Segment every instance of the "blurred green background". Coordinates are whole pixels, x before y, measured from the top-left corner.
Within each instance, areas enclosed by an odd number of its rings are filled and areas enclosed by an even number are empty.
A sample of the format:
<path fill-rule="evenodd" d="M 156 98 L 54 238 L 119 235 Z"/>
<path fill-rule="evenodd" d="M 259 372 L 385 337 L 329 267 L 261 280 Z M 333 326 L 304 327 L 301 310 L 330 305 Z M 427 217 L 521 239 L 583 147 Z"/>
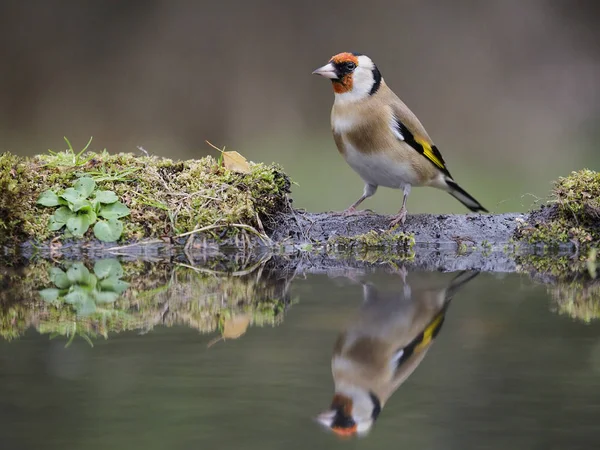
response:
<path fill-rule="evenodd" d="M 374 1 L 280 2 L 273 0 L 243 1 L 74 0 L 2 0 L 0 8 L 0 150 L 27 155 L 65 148 L 64 135 L 79 149 L 93 136 L 92 149 L 139 152 L 138 145 L 153 154 L 175 158 L 193 158 L 216 153 L 204 141 L 239 151 L 252 161 L 279 162 L 298 184 L 293 189 L 294 205 L 312 210 L 342 210 L 362 193 L 362 182 L 337 153 L 328 125 L 333 93 L 328 82 L 310 73 L 340 51 L 358 51 L 374 58 L 388 84 L 420 118 L 442 152 L 456 180 L 492 212 L 526 211 L 538 197 L 546 196 L 555 177 L 583 167 L 599 169 L 600 153 L 595 143 L 600 115 L 600 63 L 598 18 L 600 6 L 595 1 L 545 0 L 447 1 Z M 446 194 L 432 189 L 413 189 L 408 212 L 466 212 L 466 208 Z M 363 206 L 384 214 L 398 211 L 402 193 L 383 188 Z"/>

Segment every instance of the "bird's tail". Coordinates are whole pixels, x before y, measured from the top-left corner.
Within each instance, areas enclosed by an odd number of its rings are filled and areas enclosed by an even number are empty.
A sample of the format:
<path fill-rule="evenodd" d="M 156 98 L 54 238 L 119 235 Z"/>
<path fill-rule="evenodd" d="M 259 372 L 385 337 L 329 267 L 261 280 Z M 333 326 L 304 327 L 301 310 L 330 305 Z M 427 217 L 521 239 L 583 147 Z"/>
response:
<path fill-rule="evenodd" d="M 460 289 L 474 278 L 479 275 L 480 271 L 476 270 L 463 270 L 456 276 L 452 279 L 446 290 L 446 299 L 448 302 L 451 300 L 455 293 L 459 291 Z"/>
<path fill-rule="evenodd" d="M 447 177 L 445 180 L 448 187 L 448 192 L 454 197 L 458 200 L 464 205 L 472 211 L 477 212 L 477 211 L 488 212 L 476 199 L 469 194 L 463 189 L 453 180 Z"/>

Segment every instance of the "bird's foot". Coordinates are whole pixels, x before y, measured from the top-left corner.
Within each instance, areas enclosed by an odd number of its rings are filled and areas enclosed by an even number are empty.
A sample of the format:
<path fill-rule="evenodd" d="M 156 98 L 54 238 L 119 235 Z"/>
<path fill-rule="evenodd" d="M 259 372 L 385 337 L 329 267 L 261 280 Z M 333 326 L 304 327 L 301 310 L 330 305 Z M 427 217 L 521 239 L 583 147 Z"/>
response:
<path fill-rule="evenodd" d="M 355 207 L 351 206 L 349 207 L 343 211 L 335 213 L 344 216 L 367 214 L 372 211 L 368 210 L 357 210 Z"/>
<path fill-rule="evenodd" d="M 406 278 L 408 274 L 408 271 L 404 265 L 401 266 L 401 267 L 396 270 L 397 274 L 401 277 L 403 284 L 406 284 Z"/>
<path fill-rule="evenodd" d="M 404 225 L 407 215 L 407 211 L 405 207 L 402 207 L 398 214 L 395 215 L 390 223 L 389 228 L 393 228 L 399 224 Z"/>

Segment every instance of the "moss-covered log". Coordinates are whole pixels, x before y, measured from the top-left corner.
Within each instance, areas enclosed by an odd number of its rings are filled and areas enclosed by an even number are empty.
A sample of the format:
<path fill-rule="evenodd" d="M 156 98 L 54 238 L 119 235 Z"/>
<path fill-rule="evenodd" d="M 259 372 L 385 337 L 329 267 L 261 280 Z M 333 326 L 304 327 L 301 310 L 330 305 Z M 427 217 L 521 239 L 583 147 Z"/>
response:
<path fill-rule="evenodd" d="M 528 214 L 410 214 L 404 226 L 388 229 L 390 217 L 366 211 L 351 216 L 333 212 L 316 214 L 294 209 L 290 205 L 290 180 L 279 166 L 235 161 L 231 164 L 208 156 L 198 160 L 179 161 L 143 155 L 84 152 L 80 154 L 67 150 L 25 159 L 6 152 L 0 156 L 0 242 L 5 252 L 34 251 L 66 252 L 74 248 L 103 251 L 109 248 L 125 251 L 126 246 L 146 247 L 151 243 L 165 244 L 192 251 L 231 246 L 238 248 L 267 247 L 281 252 L 316 249 L 342 254 L 365 255 L 372 259 L 426 258 L 431 268 L 438 262 L 431 249 L 452 250 L 455 255 L 468 255 L 473 268 L 494 267 L 515 267 L 519 264 L 513 256 L 518 252 L 529 254 L 541 247 L 568 254 L 569 260 L 585 261 L 590 250 L 600 243 L 600 174 L 585 169 L 558 180 L 547 202 Z M 98 242 L 91 228 L 81 237 L 74 236 L 66 225 L 57 230 L 55 215 L 59 204 L 52 208 L 39 203 L 40 196 L 47 191 L 63 195 L 83 177 L 94 180 L 94 188 L 104 193 L 91 196 L 106 197 L 107 191 L 127 207 L 128 215 L 121 218 L 123 226 L 122 234 L 116 242 Z M 541 271 L 548 271 L 562 259 L 551 256 L 534 262 Z M 76 199 L 67 206 L 74 210 L 81 206 Z M 458 265 L 466 258 L 444 264 Z"/>
<path fill-rule="evenodd" d="M 91 178 L 99 190 L 116 194 L 116 198 L 128 207 L 129 215 L 123 219 L 124 226 L 120 243 L 157 238 L 173 239 L 199 229 L 207 229 L 202 235 L 213 240 L 242 239 L 250 232 L 260 236 L 270 232 L 270 218 L 288 208 L 289 179 L 277 166 L 249 163 L 247 173 L 230 170 L 210 156 L 198 160 L 178 161 L 150 156 L 138 156 L 131 154 L 87 153 L 77 156 L 72 150 L 27 158 L 23 158 L 7 153 L 0 155 L 0 244 L 12 244 L 30 241 L 40 243 L 48 242 L 54 238 L 64 240 L 74 237 L 66 226 L 59 230 L 53 230 L 51 221 L 59 206 L 49 207 L 37 203 L 42 193 L 50 191 L 59 195 L 69 189 L 82 177 Z M 90 227 L 78 242 L 96 241 Z M 77 206 L 68 205 L 77 214 Z"/>

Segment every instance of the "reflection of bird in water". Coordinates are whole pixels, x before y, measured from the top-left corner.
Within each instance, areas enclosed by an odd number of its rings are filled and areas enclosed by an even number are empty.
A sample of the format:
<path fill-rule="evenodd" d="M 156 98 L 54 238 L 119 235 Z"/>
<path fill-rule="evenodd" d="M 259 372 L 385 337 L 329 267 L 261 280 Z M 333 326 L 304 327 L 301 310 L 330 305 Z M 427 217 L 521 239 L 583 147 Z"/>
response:
<path fill-rule="evenodd" d="M 453 295 L 464 285 L 478 275 L 478 271 L 462 271 L 449 284 L 437 289 L 433 288 L 412 289 L 404 280 L 404 288 L 399 292 L 388 293 L 380 292 L 371 283 L 362 283 L 364 302 L 357 317 L 339 337 L 335 345 L 332 360 L 332 370 L 335 386 L 335 392 L 330 409 L 318 416 L 318 421 L 339 435 L 367 434 L 387 400 L 415 369 L 420 363 L 442 326 L 447 308 Z"/>

